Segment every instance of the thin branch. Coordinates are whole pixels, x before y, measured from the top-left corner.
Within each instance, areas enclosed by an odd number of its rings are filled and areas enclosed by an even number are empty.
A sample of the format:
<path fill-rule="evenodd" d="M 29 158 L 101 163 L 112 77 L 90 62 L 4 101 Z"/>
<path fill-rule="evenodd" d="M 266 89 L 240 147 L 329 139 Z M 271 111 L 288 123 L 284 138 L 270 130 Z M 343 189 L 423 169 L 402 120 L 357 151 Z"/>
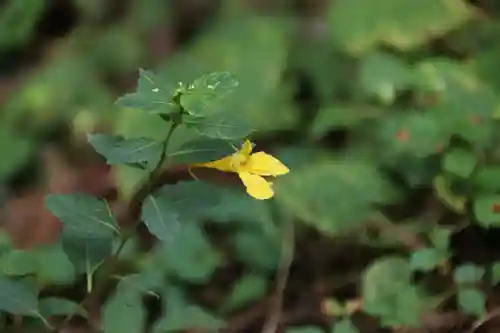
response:
<path fill-rule="evenodd" d="M 280 263 L 276 279 L 276 288 L 274 296 L 269 306 L 270 310 L 266 321 L 261 332 L 262 333 L 275 333 L 281 320 L 284 293 L 287 285 L 291 267 L 294 257 L 295 239 L 294 220 L 286 216 L 285 220 L 282 238 L 281 255 Z"/>

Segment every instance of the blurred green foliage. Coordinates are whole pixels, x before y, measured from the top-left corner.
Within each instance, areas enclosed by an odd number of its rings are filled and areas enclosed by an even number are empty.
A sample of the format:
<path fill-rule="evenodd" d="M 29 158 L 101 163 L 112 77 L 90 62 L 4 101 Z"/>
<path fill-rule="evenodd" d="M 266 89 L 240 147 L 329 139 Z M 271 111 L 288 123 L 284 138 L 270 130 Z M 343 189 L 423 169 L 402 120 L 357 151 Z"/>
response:
<path fill-rule="evenodd" d="M 220 6 L 198 32 L 171 54 L 158 57 L 154 48 L 175 41 L 177 5 L 172 1 L 151 0 L 134 2 L 116 19 L 102 25 L 111 10 L 104 2 L 73 0 L 79 18 L 67 36 L 49 45 L 51 50 L 6 97 L 0 109 L 0 180 L 6 181 L 23 167 L 43 144 L 43 136 L 62 123 L 70 123 L 75 132 L 92 132 L 95 124 L 106 124 L 114 136 L 88 135 L 89 143 L 115 167 L 121 198 L 128 198 L 161 158 L 161 144 L 168 132 L 166 122 L 179 105 L 189 112 L 188 126 L 177 129 L 166 152 L 178 163 L 191 163 L 221 155 L 221 141 L 246 138 L 272 143 L 272 150 L 292 171 L 275 182 L 276 198 L 270 204 L 249 198 L 242 190 L 188 182 L 164 187 L 148 196 L 140 218 L 160 241 L 147 253 L 133 247 L 121 253 L 121 260 L 132 262 L 134 273 L 121 278 L 117 289 L 102 308 L 104 333 L 140 331 L 147 320 L 142 296 L 160 297 L 167 310 L 153 326 L 153 332 L 201 327 L 211 331 L 225 325 L 226 316 L 266 295 L 270 276 L 278 271 L 282 255 L 282 232 L 284 216 L 293 216 L 299 231 L 306 225 L 329 237 L 351 236 L 376 248 L 390 248 L 399 254 L 373 260 L 359 275 L 361 307 L 357 309 L 380 319 L 382 327 L 418 327 L 422 315 L 439 307 L 451 294 L 456 296 L 456 309 L 478 317 L 485 315 L 484 279 L 493 285 L 500 281 L 498 263 L 485 267 L 465 263 L 449 270 L 451 263 L 450 237 L 465 224 L 488 229 L 500 226 L 499 74 L 500 40 L 500 12 L 474 8 L 463 0 L 328 0 L 314 17 L 306 17 L 283 5 L 271 16 L 230 0 L 220 2 Z M 48 197 L 45 204 L 59 219 L 73 221 L 57 244 L 23 251 L 11 247 L 7 239 L 0 244 L 0 311 L 29 316 L 38 325 L 41 318 L 85 313 L 73 302 L 61 298 L 39 299 L 38 292 L 53 285 L 73 285 L 84 273 L 89 292 L 101 269 L 101 264 L 117 247 L 112 243 L 121 232 L 106 203 L 90 196 L 76 195 Z M 48 7 L 45 2 L 9 0 L 0 9 L 0 63 L 12 64 L 12 51 L 29 51 L 31 41 L 37 38 L 37 26 Z M 218 307 L 207 309 L 189 297 L 186 286 L 208 284 L 218 269 L 232 262 L 243 264 L 245 273 L 229 289 Z M 455 283 L 448 289 L 430 292 L 425 283 L 413 280 L 414 272 L 449 275 Z M 422 191 L 441 208 L 423 218 L 419 207 L 408 207 L 408 202 Z M 334 333 L 357 332 L 346 305 L 329 330 Z M 225 248 L 210 238 L 204 228 L 215 224 L 231 235 Z M 415 246 L 406 246 L 398 237 L 400 228 L 425 240 Z M 154 98 L 157 91 L 175 98 L 180 96 L 179 104 L 161 104 Z M 323 331 L 316 326 L 290 328 L 286 333 Z M 211 76 L 213 72 L 222 89 L 211 96 Z M 408 211 L 405 218 L 390 215 L 393 207 Z M 379 237 L 363 236 L 372 227 L 381 229 Z M 448 226 L 441 224 L 443 215 L 453 216 Z M 139 79 L 136 93 L 130 84 L 131 78 Z M 179 95 L 180 90 L 191 87 L 191 92 Z M 201 143 L 193 140 L 194 136 L 206 137 Z M 101 222 L 89 225 L 89 219 Z"/>

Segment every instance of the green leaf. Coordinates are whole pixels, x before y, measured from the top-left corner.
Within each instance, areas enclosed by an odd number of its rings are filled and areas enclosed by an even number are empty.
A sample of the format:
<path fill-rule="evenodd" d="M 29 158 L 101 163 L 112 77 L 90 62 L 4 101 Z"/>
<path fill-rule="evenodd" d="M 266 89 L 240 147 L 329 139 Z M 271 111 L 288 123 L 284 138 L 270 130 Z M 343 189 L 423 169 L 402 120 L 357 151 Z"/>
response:
<path fill-rule="evenodd" d="M 491 271 L 491 284 L 494 285 L 500 282 L 500 262 L 495 262 L 492 264 Z"/>
<path fill-rule="evenodd" d="M 261 274 L 253 273 L 249 273 L 244 275 L 241 279 L 237 281 L 233 288 L 229 297 L 224 303 L 224 309 L 229 310 L 233 310 L 236 308 L 240 308 L 247 305 L 252 302 L 262 297 L 266 294 L 267 288 L 267 278 Z"/>
<path fill-rule="evenodd" d="M 453 277 L 456 284 L 460 285 L 463 284 L 473 284 L 479 282 L 483 277 L 485 273 L 485 269 L 481 267 L 471 264 L 464 264 L 459 266 L 455 269 Z"/>
<path fill-rule="evenodd" d="M 216 72 L 214 73 L 206 74 L 195 80 L 181 96 L 180 101 L 183 108 L 191 115 L 199 117 L 204 117 L 218 112 L 224 98 L 234 90 L 239 84 L 239 83 L 234 75 L 228 72 Z"/>
<path fill-rule="evenodd" d="M 171 241 L 173 238 L 176 231 L 179 227 L 180 222 L 178 213 L 176 213 L 175 209 L 169 201 L 155 194 L 147 196 L 142 205 L 141 215 L 141 219 L 145 224 L 150 232 L 160 240 L 163 241 Z"/>
<path fill-rule="evenodd" d="M 465 3 L 459 0 L 422 0 L 417 3 L 412 0 L 401 0 L 395 3 L 391 0 L 385 0 L 374 2 L 370 0 L 341 0 L 332 2 L 328 14 L 329 27 L 335 41 L 351 52 L 358 54 L 373 48 L 379 43 L 389 44 L 403 50 L 413 49 L 425 43 L 432 38 L 446 33 L 456 28 L 465 22 L 471 13 Z"/>
<path fill-rule="evenodd" d="M 5 179 L 13 174 L 15 171 L 20 169 L 28 160 L 34 150 L 34 145 L 32 141 L 25 137 L 15 132 L 10 128 L 6 126 L 0 126 L 0 154 L 2 157 L 0 164 L 0 179 Z"/>
<path fill-rule="evenodd" d="M 103 333 L 133 333 L 142 332 L 144 328 L 146 320 L 146 312 L 143 306 L 142 298 L 140 293 L 132 292 L 117 292 L 105 303 L 102 315 L 102 325 Z"/>
<path fill-rule="evenodd" d="M 26 283 L 9 278 L 0 276 L 0 310 L 15 315 L 32 315 L 38 311 L 38 294 L 31 285 Z"/>
<path fill-rule="evenodd" d="M 162 271 L 153 267 L 156 269 L 150 268 L 141 270 L 139 273 L 125 276 L 121 278 L 117 288 L 117 290 L 130 291 L 137 291 L 137 292 L 149 294 L 160 289 L 164 283 L 164 275 Z"/>
<path fill-rule="evenodd" d="M 209 331 L 217 331 L 223 327 L 224 322 L 220 319 L 215 317 L 204 309 L 196 305 L 189 303 L 182 292 L 177 289 L 170 289 L 164 294 L 165 307 L 169 311 L 153 325 L 152 333 L 160 333 L 172 331 L 178 331 L 190 329 L 201 329 Z"/>
<path fill-rule="evenodd" d="M 234 109 L 229 112 L 225 111 L 208 117 L 185 117 L 184 122 L 186 125 L 192 128 L 201 135 L 206 137 L 227 140 L 233 140 L 243 138 L 249 136 L 254 130 L 247 121 L 247 120 L 234 112 Z"/>
<path fill-rule="evenodd" d="M 178 111 L 178 107 L 172 100 L 176 91 L 174 87 L 169 83 L 164 82 L 157 77 L 154 73 L 148 70 L 139 69 L 139 78 L 136 92 L 127 94 L 117 99 L 116 104 L 121 107 L 139 109 L 147 112 L 151 114 L 157 114 L 168 115 Z"/>
<path fill-rule="evenodd" d="M 68 284 L 74 282 L 76 275 L 75 267 L 71 262 L 63 249 L 62 242 L 60 241 L 38 248 L 35 254 L 37 262 L 37 279 L 40 283 L 53 285 Z"/>
<path fill-rule="evenodd" d="M 109 165 L 122 164 L 145 164 L 151 170 L 156 167 L 160 160 L 162 152 L 161 143 L 151 139 L 142 137 L 138 138 L 126 139 L 121 136 L 115 136 L 97 133 L 99 134 L 87 134 L 88 141 L 94 148 L 97 152 L 105 157 Z"/>
<path fill-rule="evenodd" d="M 84 308 L 77 303 L 73 301 L 67 299 L 55 297 L 49 297 L 47 298 L 40 299 L 39 308 L 39 313 L 45 318 L 49 318 L 55 316 L 64 316 L 69 315 L 74 313 L 87 318 L 87 313 Z"/>
<path fill-rule="evenodd" d="M 109 237 L 89 237 L 85 238 L 63 232 L 62 239 L 62 244 L 64 251 L 78 273 L 85 272 L 88 278 L 93 274 L 95 270 L 105 259 L 111 255 L 113 246 L 113 238 Z"/>
<path fill-rule="evenodd" d="M 410 259 L 410 266 L 415 270 L 431 271 L 435 268 L 442 262 L 448 258 L 448 254 L 441 251 L 437 249 L 431 248 L 425 248 L 412 252 Z"/>
<path fill-rule="evenodd" d="M 436 118 L 430 115 L 411 111 L 400 114 L 395 114 L 389 117 L 383 119 L 378 129 L 378 138 L 380 146 L 383 150 L 381 153 L 387 159 L 392 159 L 399 155 L 406 154 L 414 155 L 418 157 L 425 157 L 435 154 L 439 148 L 447 144 L 449 137 L 448 133 L 439 122 Z"/>
<path fill-rule="evenodd" d="M 395 199 L 395 190 L 371 161 L 358 158 L 343 157 L 345 158 L 328 159 L 316 162 L 310 162 L 308 166 L 294 170 L 288 174 L 277 179 L 275 184 L 276 200 L 282 207 L 319 230 L 328 233 L 342 232 L 362 225 L 375 210 L 374 205 L 384 203 L 388 203 Z"/>
<path fill-rule="evenodd" d="M 485 166 L 480 167 L 478 171 L 474 174 L 473 179 L 473 184 L 475 188 L 479 192 L 494 193 L 500 191 L 500 166 L 491 165 Z"/>
<path fill-rule="evenodd" d="M 340 321 L 336 323 L 331 331 L 331 333 L 357 333 L 361 332 L 356 328 L 358 327 L 354 326 L 350 318 L 345 318 Z"/>
<path fill-rule="evenodd" d="M 0 259 L 0 264 L 2 268 L 2 274 L 10 276 L 19 276 L 36 273 L 37 269 L 37 265 L 36 258 L 33 253 L 27 251 L 19 250 L 15 250 L 15 249 L 3 255 Z"/>
<path fill-rule="evenodd" d="M 221 255 L 212 246 L 204 232 L 196 222 L 192 220 L 183 220 L 175 236 L 171 241 L 160 244 L 156 249 L 155 256 L 158 262 L 158 267 L 162 268 L 168 273 L 195 284 L 206 283 L 211 277 L 216 268 L 221 264 Z"/>
<path fill-rule="evenodd" d="M 83 239 L 97 237 L 108 237 L 115 233 L 119 233 L 116 221 L 112 214 L 107 202 L 85 194 L 76 193 L 74 194 L 50 194 L 45 197 L 45 205 L 51 212 L 55 216 L 60 219 L 64 226 L 64 231 L 67 235 L 71 235 Z"/>
<path fill-rule="evenodd" d="M 483 227 L 492 227 L 496 226 L 500 224 L 500 195 L 481 195 L 475 199 L 473 207 L 474 213 L 477 220 Z"/>
<path fill-rule="evenodd" d="M 429 236 L 430 240 L 434 247 L 442 251 L 447 251 L 449 248 L 450 244 L 450 240 L 452 232 L 450 228 L 438 226 L 436 226 L 430 231 Z"/>
<path fill-rule="evenodd" d="M 375 95 L 388 104 L 393 102 L 398 91 L 409 88 L 412 81 L 412 74 L 409 66 L 400 59 L 389 54 L 378 52 L 373 52 L 362 60 L 360 71 L 360 78 L 361 88 L 368 96 Z"/>
<path fill-rule="evenodd" d="M 204 215 L 210 208 L 218 203 L 220 198 L 216 189 L 212 186 L 206 183 L 200 182 L 181 182 L 174 185 L 168 185 L 164 186 L 147 197 L 142 206 L 141 217 L 151 233 L 161 240 L 167 241 L 172 241 L 172 235 L 185 220 L 196 219 Z"/>
<path fill-rule="evenodd" d="M 279 265 L 279 261 L 281 256 L 281 244 L 280 239 L 275 234 L 273 235 L 266 234 L 263 230 L 248 230 L 243 229 L 236 233 L 232 242 L 235 251 L 236 258 L 254 269 L 268 271 L 275 271 Z"/>
<path fill-rule="evenodd" d="M 443 169 L 446 171 L 456 175 L 463 178 L 468 178 L 473 172 L 478 162 L 477 159 L 471 152 L 464 149 L 455 148 L 445 154 L 443 161 Z"/>
<path fill-rule="evenodd" d="M 452 191 L 450 181 L 446 179 L 444 175 L 439 174 L 434 178 L 433 182 L 433 186 L 436 194 L 439 199 L 449 208 L 455 212 L 461 214 L 465 213 L 467 198 L 456 194 Z"/>
<path fill-rule="evenodd" d="M 184 144 L 177 150 L 168 155 L 169 159 L 175 163 L 182 164 L 190 164 L 206 162 L 218 160 L 224 157 L 231 155 L 236 152 L 229 141 L 220 139 L 195 139 Z"/>
<path fill-rule="evenodd" d="M 481 317 L 485 315 L 486 311 L 485 306 L 486 302 L 486 298 L 483 292 L 474 288 L 459 288 L 457 295 L 457 301 L 461 309 L 466 313 L 472 315 Z"/>

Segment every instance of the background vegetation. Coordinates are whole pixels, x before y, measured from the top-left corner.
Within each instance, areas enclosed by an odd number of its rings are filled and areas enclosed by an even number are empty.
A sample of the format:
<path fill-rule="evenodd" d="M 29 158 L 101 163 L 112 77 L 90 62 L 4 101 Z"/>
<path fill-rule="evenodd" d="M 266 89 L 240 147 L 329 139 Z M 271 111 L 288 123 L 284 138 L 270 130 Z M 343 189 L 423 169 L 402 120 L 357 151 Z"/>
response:
<path fill-rule="evenodd" d="M 499 110 L 500 6 L 496 1 L 434 0 L 215 1 L 121 0 L 6 0 L 0 7 L 0 175 L 4 235 L 0 248 L 0 306 L 3 330 L 44 332 L 49 326 L 119 333 L 195 331 L 316 333 L 387 332 L 485 332 L 498 326 L 500 265 L 497 227 L 500 223 L 500 163 Z M 82 192 L 107 199 L 118 212 L 133 196 L 145 171 L 127 166 L 110 166 L 87 142 L 87 132 L 105 132 L 129 138 L 142 136 L 160 141 L 168 131 L 160 117 L 114 104 L 117 98 L 136 89 L 140 68 L 149 69 L 170 83 L 190 82 L 208 72 L 229 71 L 241 82 L 229 99 L 229 109 L 252 125 L 258 150 L 272 152 L 293 170 L 277 183 L 277 196 L 270 202 L 251 199 L 232 177 L 215 173 L 202 174 L 204 180 L 224 186 L 223 200 L 219 204 L 189 207 L 198 211 L 196 223 L 181 223 L 168 242 L 158 243 L 142 225 L 121 254 L 112 272 L 96 264 L 92 271 L 78 266 L 59 240 L 61 222 L 44 207 L 45 194 Z M 185 167 L 177 165 L 164 172 L 164 184 L 191 179 Z M 192 137 L 182 132 L 171 141 L 175 150 Z M 90 303 L 81 303 L 96 284 L 103 286 Z"/>

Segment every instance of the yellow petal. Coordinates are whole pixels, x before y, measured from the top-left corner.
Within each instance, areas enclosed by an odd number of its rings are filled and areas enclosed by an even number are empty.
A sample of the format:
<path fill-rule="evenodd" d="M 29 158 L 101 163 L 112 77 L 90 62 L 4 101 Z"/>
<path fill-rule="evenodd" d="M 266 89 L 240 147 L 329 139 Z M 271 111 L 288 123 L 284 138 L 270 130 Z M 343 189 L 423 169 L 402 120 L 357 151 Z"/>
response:
<path fill-rule="evenodd" d="M 248 161 L 245 166 L 245 171 L 254 174 L 264 176 L 277 176 L 287 174 L 290 170 L 283 163 L 276 158 L 264 152 L 258 152 L 251 155 Z"/>
<path fill-rule="evenodd" d="M 256 199 L 263 200 L 269 199 L 269 198 L 273 197 L 274 193 L 270 183 L 260 176 L 251 174 L 246 172 L 239 172 L 239 176 L 246 188 L 248 194 Z"/>
<path fill-rule="evenodd" d="M 193 166 L 198 167 L 212 168 L 215 169 L 225 172 L 235 172 L 235 170 L 233 160 L 233 155 L 231 155 L 218 160 L 212 162 L 202 163 L 193 164 Z"/>
<path fill-rule="evenodd" d="M 245 155 L 247 158 L 251 154 L 253 149 L 253 145 L 251 141 L 247 140 L 243 143 L 243 144 L 239 152 L 238 153 Z"/>

